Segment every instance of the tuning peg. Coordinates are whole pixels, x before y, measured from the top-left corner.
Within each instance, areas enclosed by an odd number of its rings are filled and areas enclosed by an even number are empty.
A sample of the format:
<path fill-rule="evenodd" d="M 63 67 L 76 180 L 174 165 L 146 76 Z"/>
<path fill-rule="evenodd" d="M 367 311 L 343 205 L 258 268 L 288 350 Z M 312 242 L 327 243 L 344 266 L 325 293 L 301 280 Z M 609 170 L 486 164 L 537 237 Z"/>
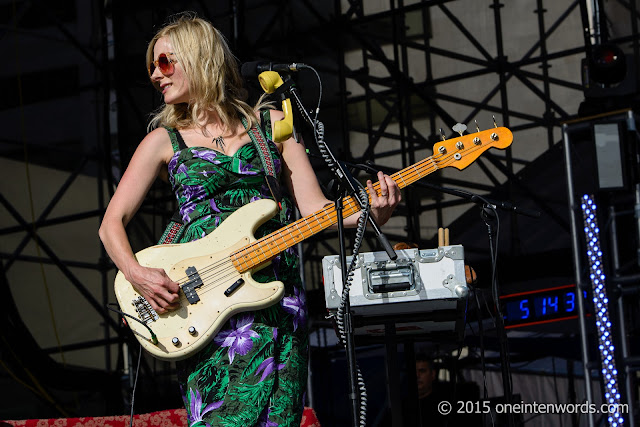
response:
<path fill-rule="evenodd" d="M 475 124 L 476 128 L 476 131 L 479 132 L 480 132 L 479 126 L 478 125 L 477 120 L 474 119 Z"/>
<path fill-rule="evenodd" d="M 444 133 L 442 128 L 439 129 L 442 140 L 443 141 L 447 140 L 446 139 L 446 137 Z"/>
<path fill-rule="evenodd" d="M 458 124 L 454 125 L 452 129 L 456 132 L 458 132 L 460 136 L 463 136 L 463 133 L 466 131 L 467 127 L 467 126 L 461 123 L 456 123 Z"/>
<path fill-rule="evenodd" d="M 495 115 L 492 116 L 493 118 L 494 127 L 496 128 L 498 127 L 496 122 Z"/>

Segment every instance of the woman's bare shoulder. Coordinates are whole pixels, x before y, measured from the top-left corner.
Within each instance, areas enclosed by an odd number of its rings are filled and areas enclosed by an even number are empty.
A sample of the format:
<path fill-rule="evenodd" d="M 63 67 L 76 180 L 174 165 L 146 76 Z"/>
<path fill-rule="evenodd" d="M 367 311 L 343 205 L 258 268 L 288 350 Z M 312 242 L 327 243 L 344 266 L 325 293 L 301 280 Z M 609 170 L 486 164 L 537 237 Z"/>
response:
<path fill-rule="evenodd" d="M 145 157 L 151 159 L 156 159 L 156 161 L 167 163 L 173 154 L 173 150 L 170 137 L 167 130 L 163 128 L 156 128 L 150 132 L 145 136 L 137 147 L 136 152 L 140 152 Z"/>

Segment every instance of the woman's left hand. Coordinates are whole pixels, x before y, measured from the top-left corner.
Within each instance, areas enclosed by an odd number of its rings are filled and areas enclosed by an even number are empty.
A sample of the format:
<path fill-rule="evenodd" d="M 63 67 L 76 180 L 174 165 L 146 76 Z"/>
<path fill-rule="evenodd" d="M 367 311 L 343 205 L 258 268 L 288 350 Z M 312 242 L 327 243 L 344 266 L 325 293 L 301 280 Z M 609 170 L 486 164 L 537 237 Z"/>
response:
<path fill-rule="evenodd" d="M 371 199 L 371 213 L 378 225 L 382 226 L 389 220 L 395 208 L 401 200 L 401 192 L 396 182 L 389 176 L 378 171 L 378 177 L 380 185 L 380 194 L 378 194 L 374 188 L 371 180 L 367 180 L 367 185 Z"/>

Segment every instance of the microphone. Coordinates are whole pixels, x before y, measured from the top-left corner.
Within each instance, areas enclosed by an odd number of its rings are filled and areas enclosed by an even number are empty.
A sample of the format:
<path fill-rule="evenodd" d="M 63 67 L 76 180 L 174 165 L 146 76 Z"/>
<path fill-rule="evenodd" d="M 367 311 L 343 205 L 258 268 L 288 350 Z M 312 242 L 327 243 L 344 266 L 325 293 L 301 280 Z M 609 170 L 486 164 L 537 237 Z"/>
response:
<path fill-rule="evenodd" d="M 293 133 L 293 119 L 291 103 L 290 99 L 286 97 L 283 92 L 282 97 L 282 108 L 284 115 L 283 119 L 273 123 L 273 138 L 274 142 L 281 142 L 290 138 Z M 260 73 L 259 79 L 262 89 L 268 94 L 272 94 L 280 87 L 284 85 L 284 82 L 278 73 L 274 71 L 265 71 Z"/>
<path fill-rule="evenodd" d="M 305 64 L 299 63 L 284 64 L 280 64 L 269 62 L 264 62 L 254 61 L 245 63 L 241 67 L 241 72 L 242 76 L 247 77 L 257 77 L 261 73 L 265 71 L 272 71 L 286 73 L 294 71 L 297 71 L 305 66 Z"/>

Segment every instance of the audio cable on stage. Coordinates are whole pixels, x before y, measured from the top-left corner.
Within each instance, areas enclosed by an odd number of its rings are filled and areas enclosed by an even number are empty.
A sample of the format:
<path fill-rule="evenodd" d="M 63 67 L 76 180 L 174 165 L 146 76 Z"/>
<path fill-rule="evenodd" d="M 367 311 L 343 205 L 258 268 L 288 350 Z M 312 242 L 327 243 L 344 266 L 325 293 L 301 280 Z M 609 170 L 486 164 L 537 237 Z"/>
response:
<path fill-rule="evenodd" d="M 135 373 L 134 381 L 131 393 L 131 398 L 130 423 L 130 427 L 133 427 L 135 394 L 137 386 L 138 376 L 140 369 L 143 349 L 141 344 L 139 347 L 138 359 L 136 368 Z M 137 321 L 143 325 L 147 328 L 151 335 L 151 341 L 155 344 L 159 343 L 158 342 L 156 335 L 147 324 L 136 318 L 128 314 L 121 311 L 121 310 L 110 307 L 111 306 L 118 306 L 114 303 L 108 303 L 106 308 L 114 312 L 119 314 L 130 318 Z M 121 320 L 125 321 L 124 316 Z"/>
<path fill-rule="evenodd" d="M 121 310 L 110 307 L 110 305 L 117 306 L 115 303 L 109 303 L 106 308 L 123 316 L 129 317 L 130 318 L 138 322 L 144 326 L 149 332 L 151 337 L 150 340 L 153 344 L 157 345 L 158 344 L 158 340 L 156 335 L 148 325 L 144 322 L 137 318 L 126 313 L 121 311 Z M 122 318 L 123 321 L 126 325 L 126 322 L 124 318 Z"/>
<path fill-rule="evenodd" d="M 370 210 L 369 196 L 362 184 L 358 182 L 354 182 L 357 191 L 356 195 L 359 201 L 362 213 L 357 222 L 356 233 L 354 241 L 352 259 L 347 271 L 340 302 L 335 317 L 338 339 L 347 351 L 347 336 L 344 316 L 350 289 L 354 274 L 361 245 L 363 241 Z M 312 128 L 317 147 L 328 168 L 334 171 L 339 167 L 337 161 L 329 149 L 324 139 L 324 124 L 318 118 L 322 93 L 322 83 L 318 73 L 313 67 L 300 63 L 299 68 L 313 70 L 319 82 L 319 89 L 318 104 L 312 116 L 305 109 L 296 92 L 292 91 L 292 99 L 303 117 Z M 358 395 L 358 420 L 361 427 L 366 427 L 367 403 L 367 397 L 366 384 L 356 360 L 355 366 Z"/>
<path fill-rule="evenodd" d="M 344 284 L 340 301 L 335 318 L 338 331 L 338 337 L 342 345 L 347 349 L 347 344 L 346 329 L 344 320 L 346 304 L 348 299 L 361 245 L 363 240 L 367 222 L 368 222 L 369 211 L 370 207 L 367 193 L 361 186 L 359 189 L 361 199 L 366 200 L 365 208 L 363 208 L 364 214 L 361 215 L 357 222 L 355 242 L 354 242 L 352 259 L 346 273 L 347 279 Z M 357 384 L 359 391 L 359 419 L 361 427 L 366 427 L 367 399 L 366 385 L 360 369 L 356 360 L 356 366 Z"/>

